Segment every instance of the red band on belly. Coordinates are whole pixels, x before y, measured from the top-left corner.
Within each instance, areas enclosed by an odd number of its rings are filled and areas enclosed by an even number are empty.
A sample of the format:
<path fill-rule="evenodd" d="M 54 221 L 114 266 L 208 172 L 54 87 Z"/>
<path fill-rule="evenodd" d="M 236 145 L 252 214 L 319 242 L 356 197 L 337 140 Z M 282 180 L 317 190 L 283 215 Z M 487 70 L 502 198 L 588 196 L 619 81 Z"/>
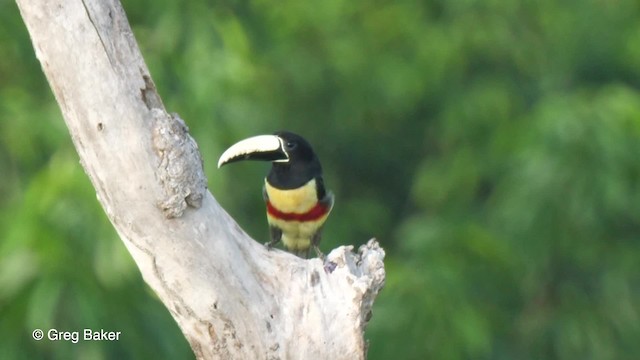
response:
<path fill-rule="evenodd" d="M 312 208 L 308 211 L 304 213 L 288 213 L 282 212 L 273 206 L 270 201 L 267 201 L 267 213 L 273 217 L 281 220 L 288 221 L 297 221 L 301 222 L 310 221 L 314 221 L 319 219 L 328 213 L 329 207 L 323 204 L 318 203 Z"/>

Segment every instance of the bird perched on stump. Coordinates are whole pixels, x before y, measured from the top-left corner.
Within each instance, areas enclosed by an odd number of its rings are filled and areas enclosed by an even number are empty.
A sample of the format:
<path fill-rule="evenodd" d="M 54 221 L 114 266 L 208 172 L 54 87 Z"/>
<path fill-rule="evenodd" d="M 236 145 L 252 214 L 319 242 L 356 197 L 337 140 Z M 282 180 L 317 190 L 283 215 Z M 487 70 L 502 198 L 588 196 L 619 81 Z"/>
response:
<path fill-rule="evenodd" d="M 321 237 L 323 226 L 334 204 L 334 195 L 325 189 L 321 165 L 311 146 L 302 136 L 286 131 L 280 131 L 270 135 L 259 135 L 242 140 L 229 147 L 221 156 L 218 163 L 218 168 L 226 164 L 242 160 L 253 160 L 272 161 L 272 166 L 265 180 L 263 191 L 271 240 L 266 244 L 269 248 L 281 241 L 287 250 L 305 259 L 312 246 L 319 258 L 323 257 L 318 247 Z"/>

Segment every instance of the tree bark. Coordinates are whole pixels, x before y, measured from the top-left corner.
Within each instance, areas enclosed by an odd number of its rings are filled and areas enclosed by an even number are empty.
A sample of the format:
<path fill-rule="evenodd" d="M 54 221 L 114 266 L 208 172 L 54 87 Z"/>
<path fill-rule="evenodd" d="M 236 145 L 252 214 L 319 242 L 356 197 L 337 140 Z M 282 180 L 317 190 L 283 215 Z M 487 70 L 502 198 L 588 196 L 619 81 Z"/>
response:
<path fill-rule="evenodd" d="M 149 286 L 155 291 L 177 322 L 198 359 L 362 359 L 366 357 L 364 333 L 374 299 L 384 284 L 384 252 L 373 239 L 354 254 L 351 246 L 337 248 L 328 255 L 325 263 L 318 259 L 304 260 L 278 250 L 269 251 L 245 234 L 207 191 L 200 153 L 185 124 L 177 115 L 166 112 L 141 55 L 120 3 L 116 0 L 16 0 L 29 31 L 36 53 L 60 107 L 83 166 L 97 192 L 97 197 Z"/>

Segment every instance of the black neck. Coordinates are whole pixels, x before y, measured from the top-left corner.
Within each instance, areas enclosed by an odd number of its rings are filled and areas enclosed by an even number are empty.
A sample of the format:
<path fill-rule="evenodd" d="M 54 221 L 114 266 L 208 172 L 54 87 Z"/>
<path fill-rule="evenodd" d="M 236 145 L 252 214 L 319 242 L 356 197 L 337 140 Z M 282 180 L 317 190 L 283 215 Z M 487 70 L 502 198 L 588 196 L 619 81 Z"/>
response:
<path fill-rule="evenodd" d="M 309 163 L 274 162 L 272 167 L 267 177 L 267 180 L 271 186 L 280 189 L 295 189 L 304 185 L 314 178 L 321 178 L 322 170 L 319 162 L 316 160 Z"/>

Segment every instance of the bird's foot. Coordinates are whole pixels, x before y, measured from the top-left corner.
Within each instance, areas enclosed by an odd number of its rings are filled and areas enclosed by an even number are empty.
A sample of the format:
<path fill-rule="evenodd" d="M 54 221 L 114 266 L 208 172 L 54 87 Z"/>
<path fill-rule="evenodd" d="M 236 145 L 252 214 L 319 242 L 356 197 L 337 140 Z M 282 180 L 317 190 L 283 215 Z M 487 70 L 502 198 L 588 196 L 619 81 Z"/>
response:
<path fill-rule="evenodd" d="M 324 262 L 325 258 L 325 256 L 316 245 L 313 245 L 313 248 L 318 258 L 323 262 Z"/>

